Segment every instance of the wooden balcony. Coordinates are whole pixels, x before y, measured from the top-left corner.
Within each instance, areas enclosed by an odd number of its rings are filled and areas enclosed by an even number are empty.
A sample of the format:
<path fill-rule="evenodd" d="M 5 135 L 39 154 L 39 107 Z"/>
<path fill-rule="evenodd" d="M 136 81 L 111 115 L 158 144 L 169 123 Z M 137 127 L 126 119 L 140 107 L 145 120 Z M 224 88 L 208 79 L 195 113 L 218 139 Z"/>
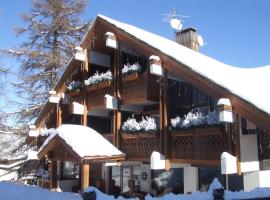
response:
<path fill-rule="evenodd" d="M 113 86 L 112 81 L 106 81 L 92 86 L 88 86 L 86 90 L 87 90 L 88 94 L 88 107 L 91 109 L 105 109 L 105 101 L 104 103 L 105 98 L 105 94 L 113 95 Z"/>
<path fill-rule="evenodd" d="M 122 83 L 123 81 L 122 88 L 122 100 L 123 104 L 146 104 L 150 102 L 156 102 L 158 101 L 159 93 L 159 86 L 157 81 L 157 77 L 147 72 L 143 72 L 145 73 L 133 73 L 123 76 Z"/>
<path fill-rule="evenodd" d="M 189 163 L 198 164 L 219 164 L 221 154 L 225 151 L 229 152 L 229 145 L 228 136 L 222 128 L 195 128 L 190 130 L 180 130 L 176 131 L 176 130 L 171 131 L 170 137 L 170 155 L 172 160 Z"/>
<path fill-rule="evenodd" d="M 121 149 L 126 155 L 128 160 L 144 160 L 149 161 L 151 155 L 153 151 L 158 151 L 159 147 L 159 140 L 160 138 L 158 133 L 147 133 L 142 132 L 138 133 L 122 133 L 121 148 Z"/>

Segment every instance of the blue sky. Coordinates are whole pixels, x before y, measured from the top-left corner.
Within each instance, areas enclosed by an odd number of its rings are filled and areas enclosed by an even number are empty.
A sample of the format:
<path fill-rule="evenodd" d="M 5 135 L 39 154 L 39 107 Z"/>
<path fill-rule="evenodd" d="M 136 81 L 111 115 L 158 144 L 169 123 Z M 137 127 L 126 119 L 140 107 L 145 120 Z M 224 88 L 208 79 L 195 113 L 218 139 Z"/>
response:
<path fill-rule="evenodd" d="M 184 18 L 184 27 L 194 26 L 203 37 L 207 44 L 201 50 L 202 53 L 228 64 L 244 67 L 256 67 L 270 64 L 270 58 L 269 54 L 270 50 L 270 1 L 266 0 L 185 0 L 88 0 L 88 4 L 83 19 L 93 19 L 99 13 L 107 16 L 139 27 L 162 36 L 172 39 L 174 38 L 174 34 L 169 24 L 162 21 L 164 13 L 168 13 L 172 8 L 176 8 L 177 13 L 190 16 L 190 18 Z M 26 38 L 18 37 L 17 39 L 13 31 L 14 27 L 23 25 L 19 17 L 19 13 L 27 12 L 29 4 L 29 0 L 12 0 L 6 1 L 0 0 L 0 48 L 7 48 L 14 47 Z M 16 63 L 12 62 L 12 68 L 16 68 Z"/>

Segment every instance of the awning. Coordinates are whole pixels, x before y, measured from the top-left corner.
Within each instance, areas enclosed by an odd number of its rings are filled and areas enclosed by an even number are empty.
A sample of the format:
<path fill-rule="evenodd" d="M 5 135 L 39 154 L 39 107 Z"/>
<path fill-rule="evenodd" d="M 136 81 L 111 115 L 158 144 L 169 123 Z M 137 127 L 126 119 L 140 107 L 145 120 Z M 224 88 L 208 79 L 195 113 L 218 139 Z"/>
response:
<path fill-rule="evenodd" d="M 68 161 L 75 161 L 87 163 L 88 162 L 99 162 L 111 160 L 115 160 L 117 161 L 124 160 L 125 154 L 119 150 L 99 133 L 89 127 L 78 125 L 65 124 L 56 129 L 45 141 L 39 150 L 38 155 L 39 159 L 47 155 L 51 160 Z"/>

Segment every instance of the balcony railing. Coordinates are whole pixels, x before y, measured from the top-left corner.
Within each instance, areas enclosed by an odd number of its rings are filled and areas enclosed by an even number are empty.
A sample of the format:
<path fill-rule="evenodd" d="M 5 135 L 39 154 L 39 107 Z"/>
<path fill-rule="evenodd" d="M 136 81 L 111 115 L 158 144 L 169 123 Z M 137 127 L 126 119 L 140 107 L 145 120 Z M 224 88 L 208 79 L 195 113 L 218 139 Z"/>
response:
<path fill-rule="evenodd" d="M 151 155 L 153 151 L 158 151 L 159 147 L 159 134 L 157 133 L 148 133 L 141 132 L 137 133 L 122 133 L 122 137 L 121 150 L 125 153 L 126 153 L 128 159 L 141 160 L 149 160 Z"/>
<path fill-rule="evenodd" d="M 134 73 L 123 76 L 123 78 L 122 83 L 123 81 L 122 90 L 122 101 L 125 105 L 125 103 L 130 104 L 134 104 L 143 102 L 152 101 L 157 102 L 158 98 L 159 92 L 157 84 L 157 77 L 147 72 L 143 72 L 145 73 Z"/>
<path fill-rule="evenodd" d="M 87 87 L 88 95 L 88 106 L 90 109 L 101 108 L 105 108 L 105 102 L 104 104 L 105 98 L 105 94 L 113 95 L 113 91 L 112 82 L 110 81 L 107 81 L 103 82 L 93 86 L 89 86 Z"/>
<path fill-rule="evenodd" d="M 228 136 L 223 129 L 224 128 L 216 127 L 214 128 L 196 128 L 189 130 L 177 130 L 179 131 L 174 130 L 171 132 L 170 145 L 171 159 L 187 160 L 189 162 L 193 160 L 209 160 L 216 161 L 220 160 L 220 156 L 222 152 L 227 151 L 231 148 L 229 148 Z"/>

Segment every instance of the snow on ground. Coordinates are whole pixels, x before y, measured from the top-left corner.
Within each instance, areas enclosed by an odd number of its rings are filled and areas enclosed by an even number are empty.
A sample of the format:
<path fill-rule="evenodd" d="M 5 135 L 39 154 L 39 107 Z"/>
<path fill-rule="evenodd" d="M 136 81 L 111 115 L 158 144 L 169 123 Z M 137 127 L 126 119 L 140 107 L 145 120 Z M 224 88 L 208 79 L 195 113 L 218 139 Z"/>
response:
<path fill-rule="evenodd" d="M 82 199 L 79 195 L 74 193 L 61 192 L 50 192 L 49 190 L 38 188 L 40 187 L 32 186 L 21 185 L 17 184 L 4 182 L 0 182 L 0 200 L 82 200 Z"/>
<path fill-rule="evenodd" d="M 0 200 L 82 200 L 82 197 L 78 194 L 66 192 L 52 192 L 46 189 L 42 189 L 36 186 L 22 185 L 12 183 L 4 182 L 0 182 Z M 146 196 L 145 200 L 213 200 L 212 190 L 222 187 L 216 179 L 213 183 L 208 192 L 195 192 L 191 194 L 187 194 L 177 195 L 171 193 L 160 197 L 152 197 L 149 195 Z M 256 188 L 255 190 L 248 192 L 241 191 L 237 192 L 225 191 L 224 199 L 227 200 L 240 199 L 261 198 L 266 197 L 270 197 L 270 188 Z M 91 192 L 96 191 L 96 200 L 126 200 L 122 196 L 115 199 L 113 196 L 102 193 L 96 187 L 90 187 L 85 190 L 87 192 Z M 129 200 L 140 200 L 137 198 L 130 198 Z"/>

